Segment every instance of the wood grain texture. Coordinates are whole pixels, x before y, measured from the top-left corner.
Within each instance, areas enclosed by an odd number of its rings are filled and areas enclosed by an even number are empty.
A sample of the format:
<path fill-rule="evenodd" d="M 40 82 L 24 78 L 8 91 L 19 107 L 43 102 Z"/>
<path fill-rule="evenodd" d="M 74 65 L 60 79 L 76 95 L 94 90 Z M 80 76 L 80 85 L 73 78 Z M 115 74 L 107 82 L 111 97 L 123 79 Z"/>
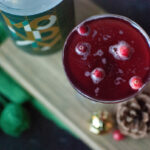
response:
<path fill-rule="evenodd" d="M 133 140 L 129 138 L 123 141 L 119 142 L 115 142 L 112 138 L 111 134 L 102 136 L 98 136 L 94 135 L 88 131 L 89 121 L 91 114 L 90 110 L 88 109 L 90 104 L 86 105 L 85 106 L 83 102 L 73 89 L 67 80 L 67 79 L 63 70 L 62 61 L 62 55 L 61 51 L 53 55 L 43 56 L 33 56 L 25 53 L 16 48 L 9 39 L 0 47 L 0 65 L 17 81 L 27 90 L 35 97 L 39 100 L 39 102 L 47 108 L 53 113 L 76 134 L 88 145 L 94 150 L 148 150 L 150 146 L 149 139 L 144 139 L 139 141 Z M 77 23 L 90 16 L 97 14 L 104 13 L 104 11 L 97 6 L 90 0 L 75 0 L 76 16 Z M 99 108 L 112 108 L 116 105 L 109 105 L 99 104 Z"/>

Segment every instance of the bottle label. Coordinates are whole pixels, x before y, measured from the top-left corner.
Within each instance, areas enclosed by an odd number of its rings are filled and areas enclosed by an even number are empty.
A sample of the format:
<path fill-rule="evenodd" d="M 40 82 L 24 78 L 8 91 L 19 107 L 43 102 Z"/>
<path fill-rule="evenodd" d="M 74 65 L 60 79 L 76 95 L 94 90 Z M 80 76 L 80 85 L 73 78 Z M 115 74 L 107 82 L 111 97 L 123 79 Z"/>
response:
<path fill-rule="evenodd" d="M 36 15 L 30 16 L 24 16 L 26 17 L 20 16 L 16 16 L 1 12 L 1 15 L 3 19 L 7 25 L 9 30 L 10 30 L 12 37 L 17 45 L 21 47 L 24 47 L 32 49 L 34 51 L 45 51 L 49 50 L 55 46 L 59 41 L 60 43 L 61 37 L 60 28 L 58 24 L 58 19 L 56 13 L 56 11 L 47 11 L 47 12 Z"/>

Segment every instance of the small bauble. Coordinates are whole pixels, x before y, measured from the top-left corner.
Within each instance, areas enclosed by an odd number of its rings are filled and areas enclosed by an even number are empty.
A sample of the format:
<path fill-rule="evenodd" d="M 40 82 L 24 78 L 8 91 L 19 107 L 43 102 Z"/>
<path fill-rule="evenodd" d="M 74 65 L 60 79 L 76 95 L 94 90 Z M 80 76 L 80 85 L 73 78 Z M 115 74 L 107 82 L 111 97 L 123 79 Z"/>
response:
<path fill-rule="evenodd" d="M 119 131 L 121 130 L 115 130 L 113 133 L 113 139 L 117 141 L 120 141 L 124 139 L 124 135 Z"/>
<path fill-rule="evenodd" d="M 105 111 L 101 111 L 101 112 L 94 113 L 91 118 L 90 126 L 89 130 L 91 130 L 89 131 L 95 134 L 101 134 L 109 132 L 113 127 L 113 123 L 112 118 L 109 112 Z"/>

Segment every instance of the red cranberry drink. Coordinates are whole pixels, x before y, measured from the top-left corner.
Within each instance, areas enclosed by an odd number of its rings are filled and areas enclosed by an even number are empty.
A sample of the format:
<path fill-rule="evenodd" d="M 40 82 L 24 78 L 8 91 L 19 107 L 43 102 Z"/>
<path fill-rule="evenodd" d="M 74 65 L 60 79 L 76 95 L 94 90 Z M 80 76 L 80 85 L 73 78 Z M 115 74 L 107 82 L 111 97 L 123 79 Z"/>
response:
<path fill-rule="evenodd" d="M 64 51 L 63 58 L 64 68 L 68 78 L 72 84 L 75 89 L 81 94 L 86 97 L 92 100 L 100 102 L 109 103 L 120 102 L 126 100 L 141 91 L 148 81 L 150 76 L 150 43 L 149 38 L 142 28 L 137 24 L 131 20 L 125 17 L 116 15 L 103 15 L 101 16 L 95 16 L 88 19 L 83 22 L 76 27 L 70 34 L 67 39 L 64 47 Z"/>

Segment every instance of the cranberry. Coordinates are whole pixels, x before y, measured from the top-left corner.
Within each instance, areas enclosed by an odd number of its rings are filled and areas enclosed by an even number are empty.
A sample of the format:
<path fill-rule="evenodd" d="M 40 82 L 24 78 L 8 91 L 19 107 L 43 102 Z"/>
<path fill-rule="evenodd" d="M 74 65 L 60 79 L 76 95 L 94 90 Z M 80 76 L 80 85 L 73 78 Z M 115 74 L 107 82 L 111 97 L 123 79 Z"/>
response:
<path fill-rule="evenodd" d="M 143 85 L 142 80 L 141 78 L 137 76 L 133 76 L 130 80 L 129 83 L 132 89 L 136 90 L 140 89 Z"/>
<path fill-rule="evenodd" d="M 89 31 L 89 27 L 85 25 L 80 25 L 82 26 L 78 27 L 78 32 L 79 34 L 84 36 L 88 35 Z"/>

